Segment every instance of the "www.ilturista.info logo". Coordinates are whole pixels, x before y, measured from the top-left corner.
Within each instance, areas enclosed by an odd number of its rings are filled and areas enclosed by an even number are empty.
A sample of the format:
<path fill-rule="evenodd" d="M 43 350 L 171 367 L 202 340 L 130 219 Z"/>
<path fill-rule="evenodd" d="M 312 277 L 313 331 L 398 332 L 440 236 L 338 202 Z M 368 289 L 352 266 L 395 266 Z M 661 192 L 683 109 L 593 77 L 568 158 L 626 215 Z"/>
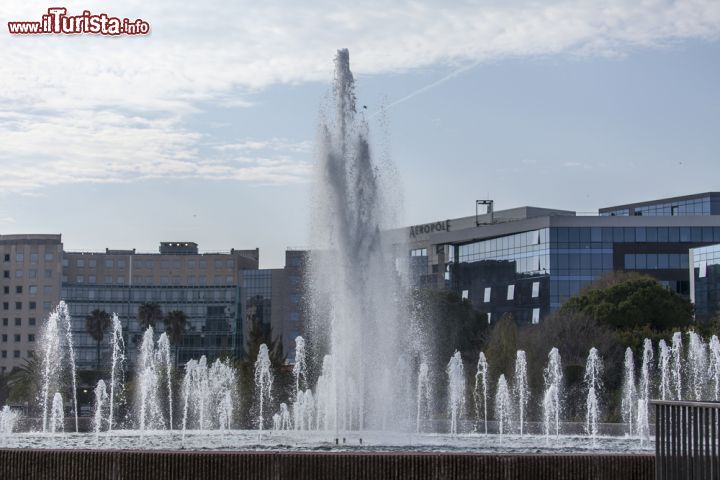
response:
<path fill-rule="evenodd" d="M 8 22 L 8 27 L 10 34 L 26 35 L 49 34 L 66 34 L 71 35 L 84 34 L 107 35 L 111 36 L 126 35 L 147 35 L 150 31 L 150 24 L 142 19 L 131 20 L 127 18 L 110 17 L 107 13 L 93 14 L 86 9 L 81 15 L 71 16 L 67 15 L 67 9 L 62 7 L 54 7 L 47 10 L 47 14 L 42 16 L 41 21 L 18 21 Z"/>

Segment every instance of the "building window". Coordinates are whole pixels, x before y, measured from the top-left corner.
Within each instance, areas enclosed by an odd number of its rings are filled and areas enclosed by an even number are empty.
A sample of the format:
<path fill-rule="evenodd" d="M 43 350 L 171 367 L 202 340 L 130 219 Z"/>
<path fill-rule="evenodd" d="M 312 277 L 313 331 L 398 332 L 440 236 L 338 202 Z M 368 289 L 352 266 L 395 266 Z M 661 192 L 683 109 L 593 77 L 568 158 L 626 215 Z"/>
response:
<path fill-rule="evenodd" d="M 30 263 L 32 264 L 36 264 L 38 263 L 38 259 L 39 257 L 37 253 L 31 253 L 30 256 Z"/>
<path fill-rule="evenodd" d="M 76 283 L 84 283 L 84 275 L 77 275 L 76 278 Z"/>
<path fill-rule="evenodd" d="M 36 310 L 36 306 L 37 306 L 36 302 L 32 301 L 30 301 L 29 304 L 29 309 L 32 310 Z"/>
<path fill-rule="evenodd" d="M 3 289 L 4 294 L 9 294 L 10 292 L 10 287 L 8 286 L 4 286 Z"/>
<path fill-rule="evenodd" d="M 94 275 L 89 275 L 88 278 L 88 283 L 93 284 L 97 283 L 96 282 L 96 276 Z"/>
<path fill-rule="evenodd" d="M 112 259 L 106 259 L 104 263 L 105 268 L 113 268 L 114 263 Z"/>
<path fill-rule="evenodd" d="M 4 350 L 0 352 L 0 356 L 3 358 L 7 358 L 7 352 L 8 351 Z"/>
<path fill-rule="evenodd" d="M 36 318 L 34 317 L 30 317 L 28 320 L 28 324 L 31 326 L 35 326 L 36 324 Z"/>
<path fill-rule="evenodd" d="M 21 286 L 16 286 L 16 294 L 22 294 L 23 292 L 23 287 Z"/>
<path fill-rule="evenodd" d="M 21 335 L 19 334 L 15 334 L 14 337 L 14 341 L 15 343 L 19 343 L 21 340 Z"/>
<path fill-rule="evenodd" d="M 534 308 L 532 311 L 532 324 L 537 324 L 539 323 L 540 313 L 540 308 Z"/>
<path fill-rule="evenodd" d="M 2 321 L 3 326 L 7 327 L 9 323 L 9 319 L 7 318 L 3 318 Z"/>
<path fill-rule="evenodd" d="M 462 299 L 468 299 L 469 297 L 469 291 L 467 290 L 463 290 L 462 293 Z"/>
<path fill-rule="evenodd" d="M 16 253 L 16 263 L 23 263 L 24 261 L 24 253 Z"/>
<path fill-rule="evenodd" d="M 52 253 L 45 253 L 44 257 L 45 261 L 53 261 L 54 259 L 54 254 Z"/>
<path fill-rule="evenodd" d="M 3 302 L 3 310 L 9 310 L 9 302 Z"/>
<path fill-rule="evenodd" d="M 4 278 L 10 278 L 10 271 L 8 270 L 4 270 L 3 275 Z"/>
<path fill-rule="evenodd" d="M 20 326 L 22 325 L 22 321 L 21 318 L 15 318 L 15 326 Z"/>
<path fill-rule="evenodd" d="M 491 287 L 486 287 L 484 290 L 484 300 L 483 298 L 484 303 L 488 303 L 490 302 L 491 294 Z"/>
<path fill-rule="evenodd" d="M 514 295 L 515 285 L 508 285 L 507 294 L 507 300 L 509 301 L 514 300 Z"/>
<path fill-rule="evenodd" d="M 22 308 L 22 302 L 15 302 L 15 309 L 17 310 L 21 310 Z"/>
<path fill-rule="evenodd" d="M 32 296 L 33 295 L 37 294 L 37 286 L 35 285 L 30 285 L 29 288 L 29 292 Z"/>
<path fill-rule="evenodd" d="M 23 278 L 24 276 L 24 270 L 20 269 L 19 269 L 15 271 L 15 278 Z"/>
<path fill-rule="evenodd" d="M 35 342 L 35 335 L 33 334 L 28 334 L 28 342 Z"/>
<path fill-rule="evenodd" d="M 4 260 L 5 262 L 9 262 L 10 260 L 10 256 L 9 254 L 5 254 L 4 256 Z"/>
<path fill-rule="evenodd" d="M 7 335 L 8 334 L 2 334 L 2 342 L 5 343 L 6 343 L 8 338 Z"/>
<path fill-rule="evenodd" d="M 113 282 L 113 280 L 111 276 L 105 276 L 104 282 L 106 283 L 104 284 L 112 284 Z"/>
<path fill-rule="evenodd" d="M 539 297 L 539 292 L 540 282 L 533 282 L 532 285 L 532 298 L 536 298 Z"/>
<path fill-rule="evenodd" d="M 85 267 L 85 260 L 83 259 L 77 259 L 76 261 L 76 265 L 78 268 L 82 268 Z"/>
<path fill-rule="evenodd" d="M 37 269 L 29 269 L 28 272 L 28 278 L 32 280 L 36 279 L 37 277 Z"/>
<path fill-rule="evenodd" d="M 48 279 L 53 277 L 52 272 L 52 270 L 48 269 L 46 269 L 44 273 L 45 278 Z"/>
<path fill-rule="evenodd" d="M 14 358 L 20 358 L 20 352 L 19 350 L 15 350 L 13 353 Z"/>

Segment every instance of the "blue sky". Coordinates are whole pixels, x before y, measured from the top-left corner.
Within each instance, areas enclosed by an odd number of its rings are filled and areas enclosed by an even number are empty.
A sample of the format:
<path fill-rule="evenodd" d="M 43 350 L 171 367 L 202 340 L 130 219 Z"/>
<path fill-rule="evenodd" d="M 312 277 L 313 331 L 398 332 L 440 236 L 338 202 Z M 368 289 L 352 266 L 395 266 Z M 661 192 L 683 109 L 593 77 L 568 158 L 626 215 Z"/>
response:
<path fill-rule="evenodd" d="M 0 233 L 62 233 L 66 249 L 134 248 L 153 252 L 161 240 L 192 240 L 205 251 L 260 247 L 262 267 L 282 267 L 285 247 L 306 245 L 317 119 L 331 80 L 334 49 L 348 46 L 358 85 L 359 104 L 368 106 L 374 152 L 391 157 L 400 176 L 405 225 L 472 214 L 475 199 L 493 197 L 497 208 L 534 205 L 589 212 L 603 206 L 644 199 L 720 189 L 720 3 L 710 1 L 456 2 L 365 2 L 349 7 L 330 2 L 235 2 L 216 0 L 178 7 L 176 2 L 103 1 L 67 2 L 67 7 L 148 19 L 153 29 L 147 38 L 15 37 L 0 32 L 0 168 Z M 35 19 L 49 6 L 45 2 L 12 0 L 0 6 L 0 21 Z M 385 105 L 386 115 L 374 115 Z"/>

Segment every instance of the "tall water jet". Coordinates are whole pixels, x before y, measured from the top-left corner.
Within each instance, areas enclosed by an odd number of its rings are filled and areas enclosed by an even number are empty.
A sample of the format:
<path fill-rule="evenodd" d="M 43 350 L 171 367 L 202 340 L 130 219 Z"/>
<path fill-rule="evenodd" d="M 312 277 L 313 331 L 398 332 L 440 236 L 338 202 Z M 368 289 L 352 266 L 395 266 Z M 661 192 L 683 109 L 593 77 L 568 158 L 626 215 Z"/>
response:
<path fill-rule="evenodd" d="M 484 433 L 488 434 L 487 398 L 488 394 L 488 363 L 483 352 L 480 352 L 478 359 L 473 396 L 477 421 L 479 423 L 482 421 L 484 425 Z"/>
<path fill-rule="evenodd" d="M 586 417 L 585 428 L 586 434 L 594 438 L 597 436 L 600 413 L 599 400 L 599 394 L 602 387 L 601 377 L 603 369 L 603 363 L 598 351 L 594 346 L 590 350 L 586 363 L 586 367 L 584 377 L 584 382 L 587 389 L 586 406 Z"/>
<path fill-rule="evenodd" d="M 305 345 L 305 341 L 302 336 L 297 336 L 295 339 L 295 363 L 293 367 L 293 374 L 295 381 L 295 398 L 297 399 L 300 393 L 303 392 L 303 389 L 307 381 L 306 374 L 307 369 Z"/>
<path fill-rule="evenodd" d="M 544 371 L 544 383 L 545 387 L 543 399 L 543 419 L 544 433 L 546 437 L 552 434 L 559 435 L 560 431 L 560 420 L 562 409 L 562 383 L 563 375 L 560 355 L 557 348 L 553 347 L 549 353 L 548 358 L 548 362 Z"/>
<path fill-rule="evenodd" d="M 623 421 L 628 427 L 628 434 L 632 435 L 636 432 L 635 424 L 635 420 L 637 404 L 637 395 L 635 379 L 635 367 L 632 349 L 628 347 L 625 352 L 621 407 L 621 412 Z"/>
<path fill-rule="evenodd" d="M 254 379 L 255 379 L 256 406 L 258 410 L 258 430 L 264 430 L 264 412 L 266 407 L 272 400 L 272 393 L 273 375 L 271 369 L 271 363 L 268 348 L 266 344 L 260 345 L 258 356 L 255 365 Z"/>
<path fill-rule="evenodd" d="M 318 379 L 315 399 L 316 429 L 321 430 L 331 430 L 336 429 L 337 423 L 338 411 L 336 397 L 337 392 L 334 387 L 334 375 L 335 371 L 333 358 L 330 354 L 323 357 L 322 372 Z"/>
<path fill-rule="evenodd" d="M 172 375 L 173 361 L 170 351 L 170 343 L 167 335 L 164 331 L 160 336 L 157 343 L 156 362 L 164 371 L 166 379 L 168 414 L 168 427 L 171 431 L 173 427 L 173 416 Z"/>
<path fill-rule="evenodd" d="M 124 386 L 123 382 L 124 376 L 125 348 L 124 341 L 122 334 L 122 326 L 116 313 L 112 315 L 112 333 L 110 339 L 112 350 L 110 384 L 108 414 L 108 432 L 111 432 L 114 426 L 114 420 L 116 389 L 122 393 Z"/>
<path fill-rule="evenodd" d="M 654 358 L 654 354 L 651 340 L 646 338 L 643 345 L 643 354 L 640 375 L 640 380 L 638 396 L 637 419 L 637 430 L 641 440 L 649 439 L 649 405 L 651 385 L 651 366 Z"/>
<path fill-rule="evenodd" d="M 144 334 L 138 359 L 138 372 L 136 382 L 138 393 L 139 413 L 139 429 L 142 431 L 163 428 L 164 424 L 159 394 L 160 383 L 154 339 L 154 332 L 152 327 L 148 327 Z"/>
<path fill-rule="evenodd" d="M 42 384 L 40 395 L 41 409 L 43 413 L 43 431 L 47 431 L 49 414 L 52 407 L 50 393 L 54 391 L 62 390 L 65 386 L 61 384 L 61 378 L 67 373 L 71 381 L 73 405 L 73 412 L 75 419 L 75 431 L 78 432 L 77 387 L 75 357 L 72 334 L 72 322 L 66 303 L 61 300 L 55 309 L 50 314 L 41 336 Z"/>
<path fill-rule="evenodd" d="M 716 335 L 712 335 L 709 345 L 710 355 L 708 375 L 711 382 L 713 399 L 715 401 L 720 401 L 720 341 Z"/>
<path fill-rule="evenodd" d="M 498 424 L 499 434 L 502 435 L 511 427 L 511 410 L 512 402 L 507 382 L 504 373 L 499 378 L 495 398 L 495 417 Z"/>
<path fill-rule="evenodd" d="M 416 397 L 417 401 L 416 432 L 421 433 L 423 421 L 430 417 L 431 411 L 431 407 L 430 403 L 431 399 L 431 395 L 429 375 L 429 369 L 427 363 L 422 362 L 419 368 L 417 382 L 417 393 Z"/>
<path fill-rule="evenodd" d="M 658 364 L 658 369 L 660 376 L 658 387 L 658 393 L 661 400 L 669 400 L 672 394 L 671 385 L 671 372 L 670 368 L 671 358 L 671 351 L 664 339 L 660 339 L 658 346 L 659 353 Z"/>
<path fill-rule="evenodd" d="M 70 315 L 67 306 L 64 301 L 60 301 L 57 307 L 57 311 L 59 316 L 59 322 L 65 326 L 66 345 L 72 384 L 73 411 L 75 423 L 75 432 L 79 432 L 77 392 L 77 376 L 76 363 L 72 330 L 73 329 L 71 316 Z"/>
<path fill-rule="evenodd" d="M 64 430 L 65 419 L 64 410 L 64 405 L 63 401 L 62 396 L 58 391 L 54 395 L 52 403 L 50 421 L 50 433 L 63 432 Z"/>
<path fill-rule="evenodd" d="M 108 394 L 105 382 L 101 378 L 98 382 L 94 391 L 95 395 L 95 409 L 93 421 L 93 429 L 97 438 L 102 429 L 104 416 L 104 411 L 108 402 Z"/>
<path fill-rule="evenodd" d="M 696 400 L 702 400 L 705 386 L 707 370 L 707 350 L 704 342 L 700 335 L 695 332 L 688 332 L 689 339 L 687 359 L 688 366 L 690 395 Z"/>
<path fill-rule="evenodd" d="M 675 398 L 675 400 L 682 400 L 683 397 L 682 392 L 683 387 L 682 380 L 682 352 L 683 348 L 681 332 L 675 332 L 672 338 L 671 355 L 672 353 L 671 372 L 672 386 Z"/>
<path fill-rule="evenodd" d="M 519 349 L 516 354 L 515 370 L 514 375 L 513 391 L 517 407 L 519 432 L 522 436 L 525 430 L 527 406 L 529 401 L 529 391 L 527 373 L 527 364 L 525 351 Z"/>
<path fill-rule="evenodd" d="M 354 81 L 349 64 L 348 50 L 339 50 L 335 59 L 334 104 L 329 115 L 323 115 L 320 128 L 320 156 L 312 211 L 311 250 L 309 261 L 309 284 L 311 319 L 311 334 L 320 337 L 318 344 L 327 344 L 334 363 L 335 375 L 325 378 L 323 388 L 334 391 L 324 397 L 333 399 L 340 429 L 382 428 L 383 417 L 392 422 L 389 428 L 401 427 L 404 419 L 385 416 L 394 402 L 392 385 L 378 385 L 377 374 L 385 368 L 386 362 L 417 343 L 415 338 L 408 339 L 411 319 L 407 313 L 407 289 L 404 282 L 407 259 L 399 256 L 392 240 L 380 233 L 397 225 L 396 206 L 391 198 L 398 184 L 389 177 L 393 172 L 384 158 L 382 169 L 373 159 L 368 139 L 368 126 L 363 114 L 357 111 Z M 395 411 L 413 411 L 413 403 L 396 406 Z"/>
<path fill-rule="evenodd" d="M 463 365 L 460 352 L 456 351 L 450 360 L 447 367 L 448 383 L 448 407 L 451 421 L 450 428 L 450 434 L 458 434 L 458 422 L 463 412 L 465 400 L 465 378 Z"/>

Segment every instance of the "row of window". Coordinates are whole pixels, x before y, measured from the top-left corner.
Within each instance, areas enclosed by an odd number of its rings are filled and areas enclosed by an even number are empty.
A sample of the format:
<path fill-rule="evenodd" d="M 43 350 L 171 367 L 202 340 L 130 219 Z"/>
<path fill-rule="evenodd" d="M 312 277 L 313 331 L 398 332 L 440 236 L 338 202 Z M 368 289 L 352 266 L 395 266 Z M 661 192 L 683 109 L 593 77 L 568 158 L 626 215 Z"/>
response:
<path fill-rule="evenodd" d="M 133 269 L 143 269 L 141 268 L 154 269 L 159 268 L 168 269 L 172 268 L 179 269 L 183 266 L 181 260 L 149 260 L 133 259 L 132 262 Z M 116 265 L 118 269 L 125 269 L 128 262 L 124 259 L 106 259 L 102 262 L 105 268 L 114 268 Z M 75 263 L 76 268 L 97 268 L 97 259 L 76 258 Z M 208 266 L 208 260 L 200 260 L 190 259 L 185 262 L 187 269 L 206 269 Z M 214 266 L 216 269 L 227 268 L 235 268 L 235 260 L 214 260 Z M 71 261 L 67 258 L 63 260 L 63 266 L 68 267 Z"/>
<path fill-rule="evenodd" d="M 208 278 L 203 275 L 196 277 L 191 275 L 185 278 L 185 283 L 183 283 L 183 278 L 179 276 L 161 276 L 158 285 L 173 285 L 204 286 L 208 284 Z M 98 284 L 98 279 L 96 275 L 89 275 L 79 274 L 74 277 L 72 283 L 81 284 Z M 113 277 L 104 275 L 102 284 L 107 285 L 125 285 L 127 281 L 127 277 L 121 276 Z M 150 276 L 132 276 L 133 285 L 153 285 L 156 283 L 154 277 Z M 218 275 L 213 278 L 213 285 L 233 285 L 235 282 L 234 275 L 222 276 Z M 70 283 L 68 275 L 63 275 L 63 283 Z"/>
<path fill-rule="evenodd" d="M 636 254 L 624 254 L 624 264 L 626 270 L 678 269 L 687 269 L 689 265 L 689 258 L 688 254 L 668 253 L 669 254 L 662 253 L 658 254 L 650 253 L 640 253 Z"/>
<path fill-rule="evenodd" d="M 34 317 L 29 317 L 28 320 L 28 325 L 31 326 L 35 326 L 36 324 L 36 318 Z M 14 325 L 17 326 L 22 326 L 22 318 L 18 317 L 17 317 L 15 318 L 14 319 Z M 5 317 L 3 318 L 2 319 L 2 326 L 4 327 L 8 327 L 10 322 L 9 323 L 9 318 Z"/>
<path fill-rule="evenodd" d="M 4 358 L 2 359 L 8 358 L 8 351 L 4 350 L 0 351 L 0 358 Z M 13 358 L 21 358 L 21 352 L 18 350 L 14 350 L 13 353 Z M 34 351 L 32 350 L 28 350 L 27 353 L 27 358 L 29 358 L 33 355 Z"/>
<path fill-rule="evenodd" d="M 21 335 L 19 334 L 14 334 L 13 336 L 13 340 L 16 344 L 17 343 L 21 342 Z M 27 334 L 27 342 L 35 342 L 35 334 Z M 4 344 L 8 342 L 8 334 L 2 334 L 1 336 L 1 340 Z"/>
<path fill-rule="evenodd" d="M 712 206 L 710 197 L 691 199 L 641 206 L 633 208 L 633 215 L 638 216 L 675 216 L 698 215 L 710 215 L 712 212 Z M 630 210 L 626 208 L 604 212 L 600 215 L 607 216 L 630 216 Z"/>
<path fill-rule="evenodd" d="M 28 269 L 27 274 L 27 279 L 38 279 L 38 269 Z M 16 269 L 14 274 L 14 278 L 19 279 L 26 278 L 24 269 Z M 53 278 L 53 269 L 44 269 L 44 278 L 49 279 Z M 7 279 L 11 278 L 11 270 L 3 270 L 3 278 Z"/>
<path fill-rule="evenodd" d="M 185 289 L 137 289 L 133 290 L 112 288 L 103 289 L 72 287 L 67 287 L 62 289 L 62 297 L 68 299 L 68 302 L 92 300 L 119 301 L 133 301 L 137 302 L 150 301 L 164 302 L 169 301 L 186 301 L 190 302 L 203 301 L 233 301 L 235 297 L 235 288 Z"/>
<path fill-rule="evenodd" d="M 19 252 L 15 254 L 15 263 L 24 263 L 25 259 L 25 255 L 24 252 Z M 37 264 L 40 257 L 38 253 L 30 253 L 29 258 L 31 264 Z M 54 261 L 55 257 L 54 253 L 45 253 L 43 258 L 47 262 Z M 4 263 L 10 262 L 11 258 L 11 254 L 4 254 Z"/>
<path fill-rule="evenodd" d="M 28 304 L 28 310 L 37 310 L 37 302 L 31 301 Z M 23 302 L 18 301 L 14 303 L 15 310 L 23 310 Z M 2 302 L 2 310 L 6 311 L 10 310 L 10 302 Z M 49 310 L 50 302 L 45 302 L 44 305 L 47 305 Z"/>
<path fill-rule="evenodd" d="M 695 243 L 708 242 L 720 242 L 720 227 L 557 227 L 550 230 L 551 243 L 570 243 L 586 245 L 593 243 L 672 243 L 691 242 Z"/>
<path fill-rule="evenodd" d="M 28 285 L 28 292 L 30 295 L 34 295 L 38 293 L 38 285 Z M 45 294 L 52 294 L 53 290 L 53 287 L 49 285 L 45 285 L 43 289 Z M 15 288 L 15 294 L 23 294 L 24 286 L 18 284 Z M 10 286 L 3 286 L 3 294 L 10 294 Z"/>

